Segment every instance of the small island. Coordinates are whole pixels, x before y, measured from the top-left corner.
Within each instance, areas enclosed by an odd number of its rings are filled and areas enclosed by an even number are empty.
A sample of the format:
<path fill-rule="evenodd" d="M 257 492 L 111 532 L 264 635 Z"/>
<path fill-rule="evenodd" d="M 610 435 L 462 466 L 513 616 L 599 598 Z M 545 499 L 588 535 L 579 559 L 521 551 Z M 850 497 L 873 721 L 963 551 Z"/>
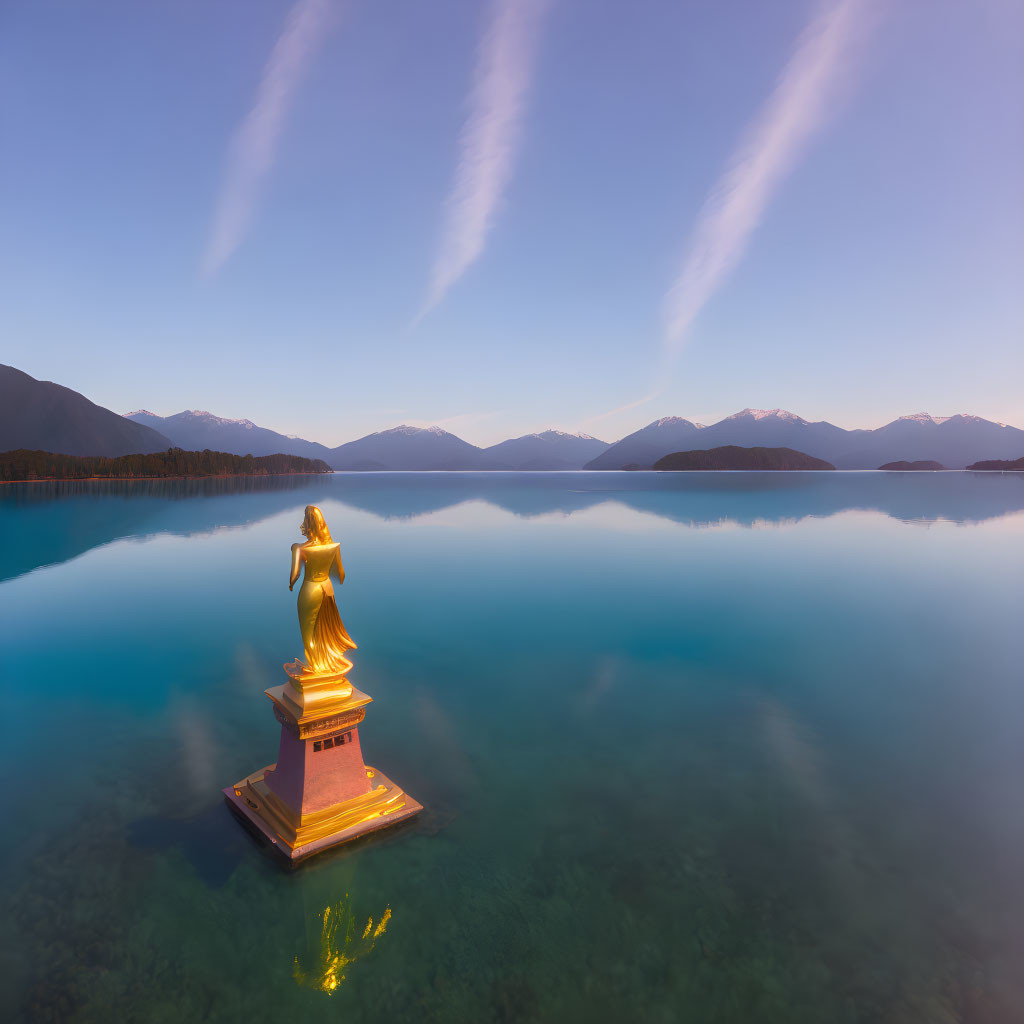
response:
<path fill-rule="evenodd" d="M 835 470 L 834 466 L 828 462 L 789 448 L 745 447 L 730 445 L 706 450 L 696 450 L 672 453 L 658 460 L 653 467 L 656 471 L 772 471 Z"/>
<path fill-rule="evenodd" d="M 920 460 L 916 461 L 897 461 L 888 463 L 879 467 L 879 470 L 886 471 L 943 471 L 947 468 L 937 461 L 929 460 Z"/>
<path fill-rule="evenodd" d="M 40 480 L 128 479 L 240 476 L 258 476 L 331 473 L 331 468 L 321 460 L 282 454 L 255 457 L 205 450 L 200 452 L 171 448 L 164 452 L 113 457 L 63 455 L 42 451 L 21 449 L 0 453 L 0 482 L 24 482 Z"/>
<path fill-rule="evenodd" d="M 977 462 L 967 467 L 968 470 L 991 471 L 1024 471 L 1024 457 L 1016 460 L 985 460 Z"/>

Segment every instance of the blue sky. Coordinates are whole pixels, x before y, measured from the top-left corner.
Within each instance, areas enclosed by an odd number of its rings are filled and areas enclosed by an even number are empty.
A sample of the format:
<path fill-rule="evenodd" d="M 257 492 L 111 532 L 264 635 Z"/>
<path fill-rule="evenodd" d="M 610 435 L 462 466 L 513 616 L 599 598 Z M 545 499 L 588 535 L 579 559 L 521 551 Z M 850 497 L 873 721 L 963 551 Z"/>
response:
<path fill-rule="evenodd" d="M 201 408 L 333 444 L 402 422 L 439 423 L 478 444 L 552 426 L 614 439 L 664 414 L 711 422 L 745 406 L 782 408 L 847 427 L 879 425 L 905 412 L 974 413 L 1024 427 L 1024 132 L 1024 10 L 1013 0 L 631 0 L 219 0 L 57 2 L 9 0 L 0 9 L 0 276 L 0 361 L 70 386 L 114 410 Z M 673 334 L 680 289 L 695 314 Z"/>

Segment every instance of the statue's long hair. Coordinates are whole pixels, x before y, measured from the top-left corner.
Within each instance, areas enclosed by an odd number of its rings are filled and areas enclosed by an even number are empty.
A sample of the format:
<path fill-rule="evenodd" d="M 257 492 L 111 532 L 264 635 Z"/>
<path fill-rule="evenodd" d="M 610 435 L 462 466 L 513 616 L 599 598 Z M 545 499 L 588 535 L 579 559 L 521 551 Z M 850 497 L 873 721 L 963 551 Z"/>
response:
<path fill-rule="evenodd" d="M 333 543 L 330 532 L 320 508 L 316 506 L 310 505 L 305 507 L 305 523 L 307 527 L 310 541 L 316 545 L 320 545 Z"/>

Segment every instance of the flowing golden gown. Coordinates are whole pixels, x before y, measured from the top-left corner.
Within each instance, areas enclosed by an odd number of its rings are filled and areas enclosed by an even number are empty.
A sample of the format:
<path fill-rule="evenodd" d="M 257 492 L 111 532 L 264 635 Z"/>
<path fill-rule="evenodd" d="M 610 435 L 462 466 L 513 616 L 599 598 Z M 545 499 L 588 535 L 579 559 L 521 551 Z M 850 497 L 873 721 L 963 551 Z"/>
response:
<path fill-rule="evenodd" d="M 339 544 L 333 543 L 322 545 L 296 545 L 304 555 L 305 571 L 297 602 L 299 620 L 308 671 L 315 674 L 345 673 L 353 666 L 345 656 L 345 652 L 357 646 L 348 633 L 341 619 L 335 599 L 333 585 L 329 576 L 330 570 L 338 556 Z"/>

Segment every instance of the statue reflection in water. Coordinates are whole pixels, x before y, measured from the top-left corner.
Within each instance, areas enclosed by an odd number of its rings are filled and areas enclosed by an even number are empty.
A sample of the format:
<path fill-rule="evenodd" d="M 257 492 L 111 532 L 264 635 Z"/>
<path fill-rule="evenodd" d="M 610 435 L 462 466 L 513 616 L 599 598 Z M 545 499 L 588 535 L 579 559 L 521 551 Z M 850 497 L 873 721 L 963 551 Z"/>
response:
<path fill-rule="evenodd" d="M 345 979 L 347 968 L 372 952 L 378 939 L 385 933 L 391 917 L 391 908 L 387 907 L 377 923 L 371 916 L 362 928 L 358 926 L 350 897 L 346 894 L 343 900 L 326 905 L 319 915 L 320 927 L 319 941 L 311 934 L 308 939 L 306 965 L 296 956 L 293 967 L 293 978 L 301 986 L 333 994 Z"/>

